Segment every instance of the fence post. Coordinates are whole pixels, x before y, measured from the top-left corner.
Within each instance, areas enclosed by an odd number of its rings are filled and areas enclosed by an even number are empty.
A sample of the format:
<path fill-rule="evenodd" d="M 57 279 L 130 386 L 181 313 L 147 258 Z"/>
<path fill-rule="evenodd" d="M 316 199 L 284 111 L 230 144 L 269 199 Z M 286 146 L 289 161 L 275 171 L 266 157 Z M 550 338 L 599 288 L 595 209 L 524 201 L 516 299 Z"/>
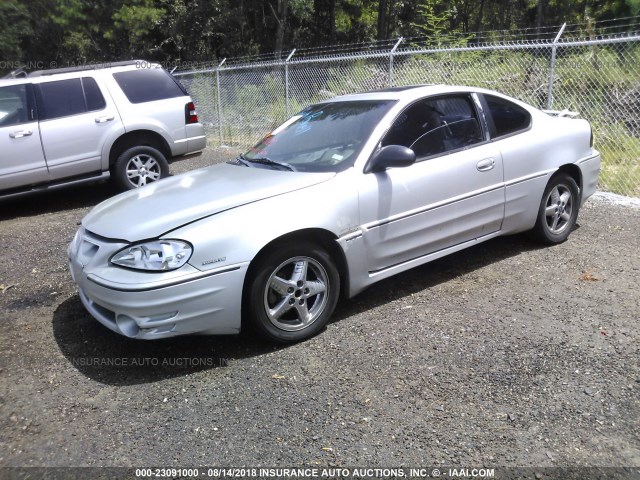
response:
<path fill-rule="evenodd" d="M 219 138 L 220 146 L 223 146 L 222 115 L 221 93 L 220 91 L 220 77 L 219 73 L 220 69 L 226 61 L 225 57 L 216 68 L 216 74 L 217 96 L 217 108 L 218 118 Z"/>
<path fill-rule="evenodd" d="M 557 49 L 557 45 L 562 34 L 566 26 L 566 21 L 562 26 L 555 38 L 552 45 L 552 51 L 550 63 L 549 82 L 548 88 L 548 92 L 547 109 L 551 109 L 553 100 L 553 90 L 554 74 L 556 58 Z"/>
<path fill-rule="evenodd" d="M 390 52 L 389 57 L 389 84 L 388 86 L 392 87 L 393 85 L 393 62 L 394 54 L 396 50 L 404 38 L 400 37 Z"/>
<path fill-rule="evenodd" d="M 295 53 L 296 49 L 294 48 L 286 59 L 285 62 L 285 110 L 286 116 L 285 120 L 290 117 L 289 106 L 289 74 L 288 65 L 290 60 Z"/>

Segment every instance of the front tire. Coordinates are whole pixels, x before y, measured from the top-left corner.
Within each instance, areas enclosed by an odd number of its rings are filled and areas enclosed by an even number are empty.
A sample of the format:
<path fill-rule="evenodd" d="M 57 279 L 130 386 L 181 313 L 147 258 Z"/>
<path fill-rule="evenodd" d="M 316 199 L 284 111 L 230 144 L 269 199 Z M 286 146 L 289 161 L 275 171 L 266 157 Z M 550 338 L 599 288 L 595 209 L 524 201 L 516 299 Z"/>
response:
<path fill-rule="evenodd" d="M 120 154 L 113 166 L 112 173 L 116 186 L 122 190 L 129 190 L 141 187 L 159 180 L 168 176 L 169 172 L 169 168 L 168 163 L 164 155 L 156 149 L 148 146 L 137 146 L 128 149 Z"/>
<path fill-rule="evenodd" d="M 574 179 L 566 174 L 560 173 L 553 176 L 545 189 L 539 208 L 537 221 L 532 232 L 536 239 L 547 244 L 557 244 L 565 241 L 576 223 L 580 202 L 580 196 L 579 189 Z"/>
<path fill-rule="evenodd" d="M 282 343 L 294 343 L 308 338 L 316 334 L 326 325 L 336 306 L 340 289 L 340 279 L 336 266 L 327 252 L 316 244 L 305 242 L 299 242 L 293 247 L 282 245 L 274 247 L 256 261 L 260 262 L 249 271 L 248 288 L 245 300 L 245 311 L 249 321 L 259 334 L 271 341 Z"/>

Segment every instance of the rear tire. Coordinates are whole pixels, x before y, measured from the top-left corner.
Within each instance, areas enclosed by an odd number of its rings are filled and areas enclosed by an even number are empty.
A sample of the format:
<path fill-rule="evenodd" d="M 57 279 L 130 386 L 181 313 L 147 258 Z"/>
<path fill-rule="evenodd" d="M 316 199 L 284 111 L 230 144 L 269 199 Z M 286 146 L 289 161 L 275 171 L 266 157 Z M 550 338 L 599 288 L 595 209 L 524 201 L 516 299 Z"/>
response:
<path fill-rule="evenodd" d="M 169 172 L 169 168 L 168 163 L 164 155 L 157 149 L 147 146 L 137 146 L 128 149 L 120 154 L 113 166 L 112 171 L 113 179 L 117 187 L 122 190 L 129 190 L 140 187 L 159 180 L 168 176 Z"/>
<path fill-rule="evenodd" d="M 558 173 L 552 177 L 546 187 L 540 203 L 537 220 L 532 232 L 535 239 L 547 244 L 557 244 L 565 241 L 576 223 L 580 204 L 580 196 L 579 189 L 574 179 L 565 173 Z"/>
<path fill-rule="evenodd" d="M 297 242 L 294 246 L 284 245 L 275 246 L 258 260 L 255 268 L 251 268 L 248 273 L 247 289 L 244 301 L 246 318 L 261 336 L 271 341 L 282 343 L 295 343 L 315 335 L 326 325 L 336 306 L 340 290 L 340 279 L 338 271 L 329 254 L 319 246 L 308 242 Z"/>

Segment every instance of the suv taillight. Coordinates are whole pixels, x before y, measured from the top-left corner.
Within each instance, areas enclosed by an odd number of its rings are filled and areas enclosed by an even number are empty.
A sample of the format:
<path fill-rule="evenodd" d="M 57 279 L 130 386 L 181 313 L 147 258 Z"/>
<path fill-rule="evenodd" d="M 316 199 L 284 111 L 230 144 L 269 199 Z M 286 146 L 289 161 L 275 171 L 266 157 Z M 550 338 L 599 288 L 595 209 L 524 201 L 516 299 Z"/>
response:
<path fill-rule="evenodd" d="M 186 124 L 189 124 L 198 123 L 198 118 L 195 105 L 193 102 L 190 102 L 185 105 L 185 120 Z"/>

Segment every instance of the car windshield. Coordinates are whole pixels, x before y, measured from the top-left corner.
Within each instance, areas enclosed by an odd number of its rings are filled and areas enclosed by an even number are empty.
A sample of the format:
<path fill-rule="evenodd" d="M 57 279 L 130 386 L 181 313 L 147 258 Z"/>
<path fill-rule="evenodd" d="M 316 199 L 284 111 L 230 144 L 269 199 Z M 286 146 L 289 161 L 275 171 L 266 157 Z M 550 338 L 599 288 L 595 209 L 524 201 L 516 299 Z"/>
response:
<path fill-rule="evenodd" d="M 279 163 L 285 166 L 284 169 L 306 172 L 318 172 L 341 171 L 353 166 L 358 154 L 375 127 L 395 102 L 390 100 L 349 101 L 312 105 L 290 119 L 263 139 L 244 155 L 240 157 L 243 165 L 261 166 L 265 168 L 277 168 Z"/>

